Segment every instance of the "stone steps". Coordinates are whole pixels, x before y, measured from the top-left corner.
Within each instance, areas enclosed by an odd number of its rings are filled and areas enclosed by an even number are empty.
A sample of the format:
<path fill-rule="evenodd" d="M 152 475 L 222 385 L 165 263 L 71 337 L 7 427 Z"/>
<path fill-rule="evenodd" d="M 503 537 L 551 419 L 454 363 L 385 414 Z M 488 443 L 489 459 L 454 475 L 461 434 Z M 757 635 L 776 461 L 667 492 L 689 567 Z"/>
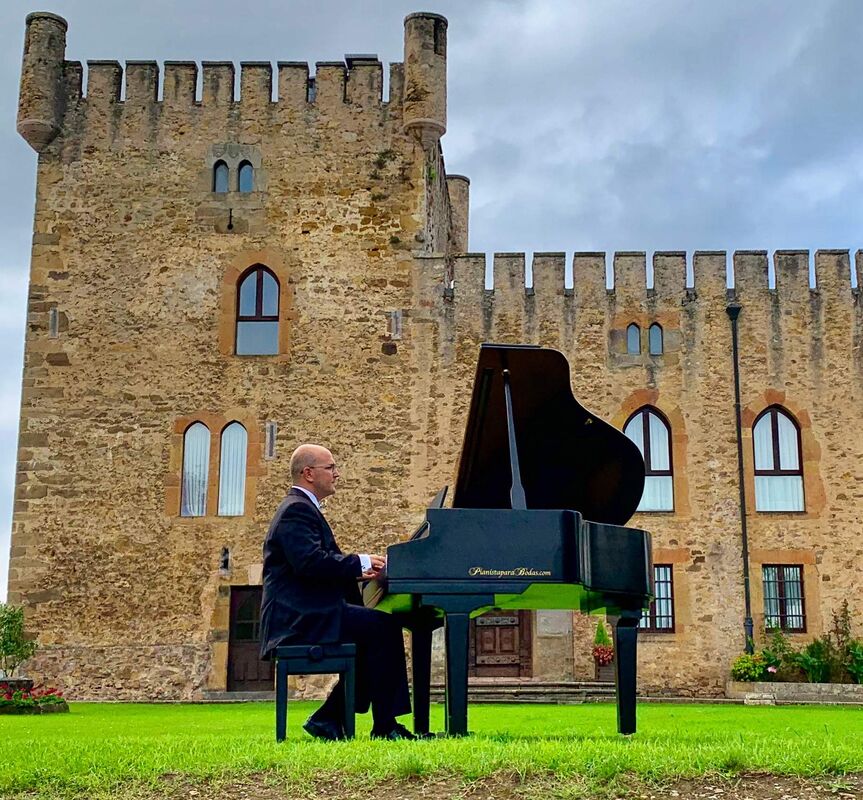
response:
<path fill-rule="evenodd" d="M 606 702 L 615 700 L 615 686 L 612 682 L 590 681 L 549 681 L 514 679 L 486 679 L 470 679 L 468 689 L 469 703 L 530 703 L 575 704 L 589 702 Z M 442 682 L 431 683 L 431 698 L 433 702 L 442 702 L 444 697 L 444 686 Z"/>

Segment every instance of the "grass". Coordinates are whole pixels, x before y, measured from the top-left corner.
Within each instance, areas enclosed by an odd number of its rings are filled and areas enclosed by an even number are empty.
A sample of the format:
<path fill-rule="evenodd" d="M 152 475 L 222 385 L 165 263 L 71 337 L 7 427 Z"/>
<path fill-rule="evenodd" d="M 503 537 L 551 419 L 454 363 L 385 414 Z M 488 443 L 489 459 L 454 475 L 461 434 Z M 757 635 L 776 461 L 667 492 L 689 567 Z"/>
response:
<path fill-rule="evenodd" d="M 480 705 L 471 706 L 471 738 L 392 743 L 368 740 L 368 715 L 358 717 L 358 738 L 351 742 L 327 743 L 311 740 L 299 726 L 316 704 L 290 703 L 288 742 L 275 744 L 273 704 L 203 705 L 74 704 L 70 714 L 16 717 L 0 715 L 0 797 L 35 791 L 39 796 L 109 795 L 130 787 L 154 791 L 165 784 L 165 775 L 191 783 L 228 780 L 264 773 L 281 782 L 300 785 L 325 778 L 359 778 L 366 782 L 453 774 L 468 781 L 508 772 L 523 779 L 544 774 L 608 782 L 629 774 L 649 782 L 715 773 L 755 771 L 808 776 L 863 771 L 863 709 L 834 707 L 750 707 L 726 705 L 673 705 L 645 704 L 639 707 L 639 733 L 626 739 L 615 733 L 615 706 L 608 704 L 574 706 Z M 442 707 L 432 706 L 432 729 L 442 729 Z"/>

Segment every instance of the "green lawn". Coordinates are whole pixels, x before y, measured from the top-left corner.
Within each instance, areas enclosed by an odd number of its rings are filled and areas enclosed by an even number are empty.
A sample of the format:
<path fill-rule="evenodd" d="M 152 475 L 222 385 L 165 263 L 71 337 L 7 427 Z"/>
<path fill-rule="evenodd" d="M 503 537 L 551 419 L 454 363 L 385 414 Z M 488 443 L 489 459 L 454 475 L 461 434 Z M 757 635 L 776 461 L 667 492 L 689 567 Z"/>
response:
<path fill-rule="evenodd" d="M 863 771 L 863 709 L 827 707 L 750 707 L 726 705 L 676 705 L 642 704 L 638 711 L 639 733 L 627 739 L 615 733 L 615 706 L 608 704 L 572 706 L 507 705 L 475 705 L 470 708 L 471 737 L 395 743 L 368 740 L 369 715 L 358 716 L 358 736 L 353 742 L 316 742 L 302 732 L 300 725 L 315 704 L 290 703 L 288 742 L 275 744 L 273 704 L 199 705 L 73 704 L 71 713 L 40 716 L 0 716 L 0 797 L 34 790 L 45 795 L 108 795 L 132 787 L 153 792 L 165 784 L 165 775 L 192 783 L 264 774 L 283 783 L 303 784 L 326 778 L 358 778 L 369 781 L 450 774 L 469 780 L 500 774 L 578 776 L 602 783 L 624 774 L 651 781 L 721 772 L 763 771 L 780 774 L 821 775 Z M 432 707 L 432 729 L 442 729 L 441 706 Z"/>

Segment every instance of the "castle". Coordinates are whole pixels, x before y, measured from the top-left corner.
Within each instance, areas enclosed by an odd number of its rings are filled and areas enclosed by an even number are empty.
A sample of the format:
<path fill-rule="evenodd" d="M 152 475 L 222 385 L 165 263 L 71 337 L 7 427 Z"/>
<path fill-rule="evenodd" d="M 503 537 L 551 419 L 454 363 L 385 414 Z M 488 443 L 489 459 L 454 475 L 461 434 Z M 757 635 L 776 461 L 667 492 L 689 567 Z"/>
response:
<path fill-rule="evenodd" d="M 28 667 L 34 678 L 61 684 L 75 699 L 192 699 L 271 687 L 271 676 L 255 657 L 263 533 L 289 484 L 288 457 L 296 443 L 318 440 L 333 449 L 344 477 L 326 512 L 344 547 L 374 553 L 407 536 L 438 489 L 453 480 L 480 342 L 536 342 L 568 356 L 575 397 L 640 443 L 648 471 L 648 489 L 631 524 L 653 532 L 656 596 L 639 637 L 639 680 L 644 692 L 720 696 L 732 660 L 743 648 L 747 614 L 757 638 L 769 622 L 800 641 L 822 634 L 844 598 L 859 629 L 863 604 L 857 585 L 863 551 L 863 314 L 856 282 L 863 260 L 844 251 L 776 251 L 769 284 L 767 252 L 654 252 L 649 287 L 644 252 L 574 253 L 570 288 L 562 253 L 534 253 L 532 286 L 526 287 L 524 253 L 468 253 L 469 181 L 446 172 L 439 140 L 446 129 L 447 20 L 432 13 L 405 18 L 404 62 L 389 66 L 389 97 L 382 97 L 383 67 L 374 55 L 347 56 L 345 62 L 297 63 L 241 63 L 237 98 L 233 63 L 203 62 L 202 96 L 196 97 L 198 64 L 143 62 L 90 61 L 85 97 L 82 64 L 65 60 L 66 21 L 49 13 L 28 16 L 17 128 L 39 155 L 8 601 L 22 604 L 41 649 Z M 475 628 L 471 668 L 476 675 L 560 680 L 592 678 L 592 620 L 563 610 L 491 616 Z M 484 287 L 489 259 L 495 286 Z M 735 288 L 725 285 L 730 257 Z"/>

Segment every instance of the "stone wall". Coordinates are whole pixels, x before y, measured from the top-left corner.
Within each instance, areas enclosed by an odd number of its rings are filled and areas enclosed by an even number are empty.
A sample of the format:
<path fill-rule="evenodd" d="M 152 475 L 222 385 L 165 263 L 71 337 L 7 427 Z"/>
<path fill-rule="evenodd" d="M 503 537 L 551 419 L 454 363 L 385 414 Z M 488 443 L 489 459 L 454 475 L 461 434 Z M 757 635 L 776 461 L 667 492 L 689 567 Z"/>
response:
<path fill-rule="evenodd" d="M 775 257 L 776 289 L 769 289 L 766 253 L 735 253 L 736 292 L 727 294 L 725 253 L 656 253 L 653 260 L 654 286 L 647 289 L 644 253 L 619 253 L 610 258 L 615 288 L 606 290 L 606 255 L 577 252 L 573 258 L 574 290 L 565 289 L 563 254 L 535 254 L 533 291 L 524 289 L 524 254 L 494 254 L 494 291 L 484 290 L 485 255 L 471 254 L 455 257 L 452 300 L 440 300 L 437 277 L 445 268 L 445 258 L 420 259 L 417 269 L 429 277 L 417 301 L 434 320 L 424 338 L 421 356 L 433 399 L 424 390 L 412 394 L 415 417 L 423 423 L 414 471 L 430 475 L 432 487 L 452 480 L 478 347 L 482 341 L 534 343 L 561 349 L 570 361 L 573 393 L 589 409 L 621 429 L 632 412 L 647 403 L 660 409 L 671 423 L 674 472 L 674 513 L 637 513 L 630 524 L 653 532 L 654 562 L 673 564 L 676 625 L 674 634 L 646 633 L 640 636 L 639 677 L 643 692 L 721 695 L 731 661 L 743 647 L 743 591 L 730 323 L 725 310 L 730 298 L 741 303 L 740 337 L 743 426 L 752 598 L 756 632 L 763 629 L 761 563 L 803 563 L 807 610 L 807 639 L 828 629 L 832 613 L 847 596 L 859 631 L 863 608 L 853 589 L 859 578 L 863 517 L 855 488 L 861 479 L 861 439 L 854 433 L 863 407 L 863 314 L 857 291 L 852 289 L 848 251 L 818 251 L 813 258 L 817 288 L 808 287 L 809 253 L 778 253 Z M 806 513 L 755 512 L 751 428 L 757 414 L 773 403 L 781 403 L 801 425 Z M 652 320 L 663 324 L 666 346 L 663 356 L 625 354 L 625 327 L 636 321 L 645 333 Z M 587 679 L 591 664 L 578 662 L 592 642 L 592 626 L 573 639 L 575 676 Z M 686 287 L 687 258 L 694 268 L 694 286 Z"/>

